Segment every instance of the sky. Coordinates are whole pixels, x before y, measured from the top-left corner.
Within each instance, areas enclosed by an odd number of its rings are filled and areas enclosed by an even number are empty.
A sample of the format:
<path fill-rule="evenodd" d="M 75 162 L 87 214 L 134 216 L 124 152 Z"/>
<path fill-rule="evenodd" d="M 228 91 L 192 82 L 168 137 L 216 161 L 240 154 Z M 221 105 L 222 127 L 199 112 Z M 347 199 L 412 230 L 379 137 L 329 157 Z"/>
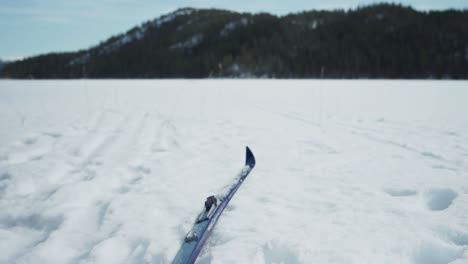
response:
<path fill-rule="evenodd" d="M 13 60 L 50 52 L 72 51 L 89 48 L 110 37 L 124 32 L 137 25 L 183 7 L 208 8 L 217 8 L 245 12 L 267 12 L 279 15 L 314 9 L 347 9 L 383 1 L 366 0 L 267 0 L 127 0 L 0 0 L 0 60 Z M 393 2 L 409 5 L 419 10 L 442 10 L 451 8 L 460 9 L 468 9 L 468 0 L 402 0 Z"/>

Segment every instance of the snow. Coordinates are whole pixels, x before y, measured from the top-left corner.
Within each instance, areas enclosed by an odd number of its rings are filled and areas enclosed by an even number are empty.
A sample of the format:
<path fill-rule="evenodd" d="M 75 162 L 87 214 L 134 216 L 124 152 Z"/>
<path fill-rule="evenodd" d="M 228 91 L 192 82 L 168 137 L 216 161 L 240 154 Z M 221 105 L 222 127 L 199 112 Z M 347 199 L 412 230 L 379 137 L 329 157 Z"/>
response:
<path fill-rule="evenodd" d="M 187 8 L 175 11 L 167 15 L 162 16 L 152 21 L 151 24 L 146 24 L 136 28 L 133 30 L 121 35 L 114 41 L 106 45 L 102 46 L 99 50 L 99 54 L 108 54 L 119 49 L 123 46 L 133 42 L 143 39 L 146 33 L 150 28 L 152 26 L 158 28 L 164 24 L 172 21 L 179 16 L 184 16 L 192 14 L 194 10 Z M 70 61 L 68 65 L 84 64 L 90 60 L 90 55 L 91 54 L 87 53 L 83 55 L 75 58 Z M 192 44 L 187 42 L 188 43 L 182 43 L 189 46 Z M 196 39 L 190 41 L 198 41 Z M 196 43 L 191 45 L 198 45 Z"/>
<path fill-rule="evenodd" d="M 147 25 L 142 27 L 139 27 L 132 31 L 126 33 L 122 35 L 114 41 L 110 43 L 99 48 L 98 52 L 102 55 L 103 54 L 108 54 L 119 49 L 123 46 L 132 42 L 140 40 L 144 37 L 148 29 Z M 69 65 L 84 64 L 90 60 L 91 56 L 88 52 L 83 55 L 77 57 L 73 59 L 69 63 Z"/>
<path fill-rule="evenodd" d="M 208 196 L 217 193 L 232 182 L 242 168 L 246 144 L 254 151 L 258 163 L 224 212 L 197 263 L 412 263 L 417 264 L 468 263 L 468 150 L 467 83 L 462 81 L 338 81 L 209 80 L 141 81 L 97 80 L 93 81 L 0 81 L 0 262 L 1 263 L 170 263 Z"/>
<path fill-rule="evenodd" d="M 163 16 L 153 21 L 153 25 L 157 27 L 160 27 L 162 24 L 171 22 L 175 19 L 180 16 L 187 16 L 192 14 L 195 10 L 190 8 L 183 8 L 185 9 L 180 9 L 173 12 L 169 14 Z"/>
<path fill-rule="evenodd" d="M 140 27 L 138 28 L 132 32 L 128 32 L 120 37 L 116 40 L 113 42 L 100 48 L 99 53 L 102 54 L 107 54 L 114 51 L 119 49 L 121 47 L 132 42 L 137 41 L 142 39 L 146 33 L 148 29 L 148 27 Z M 86 60 L 86 61 L 89 60 L 89 56 Z"/>
<path fill-rule="evenodd" d="M 108 53 L 118 49 L 122 46 L 135 41 L 141 40 L 145 35 L 147 31 L 150 28 L 147 24 L 143 26 L 138 28 L 132 32 L 128 32 L 118 39 L 110 44 L 102 48 L 101 53 Z M 162 26 L 163 24 L 171 22 L 175 19 L 180 16 L 186 16 L 192 14 L 195 10 L 188 8 L 180 9 L 156 19 L 152 21 L 152 26 L 158 28 Z"/>
<path fill-rule="evenodd" d="M 430 210 L 437 211 L 444 210 L 448 208 L 452 203 L 453 201 L 457 196 L 457 192 L 456 192 L 451 189 L 447 188 L 444 188 L 440 189 L 434 189 L 429 191 L 426 196 L 427 205 Z"/>
<path fill-rule="evenodd" d="M 314 29 L 316 29 L 318 27 L 319 23 L 317 20 L 313 20 L 313 21 L 309 23 L 309 28 Z"/>
<path fill-rule="evenodd" d="M 203 34 L 196 34 L 194 35 L 188 39 L 182 42 L 176 43 L 170 46 L 170 49 L 191 49 L 197 46 L 202 42 L 204 38 Z"/>
<path fill-rule="evenodd" d="M 229 35 L 229 33 L 230 33 L 239 27 L 243 26 L 243 27 L 247 26 L 249 22 L 247 18 L 242 18 L 241 20 L 228 22 L 223 28 L 220 33 L 220 36 L 224 37 Z"/>

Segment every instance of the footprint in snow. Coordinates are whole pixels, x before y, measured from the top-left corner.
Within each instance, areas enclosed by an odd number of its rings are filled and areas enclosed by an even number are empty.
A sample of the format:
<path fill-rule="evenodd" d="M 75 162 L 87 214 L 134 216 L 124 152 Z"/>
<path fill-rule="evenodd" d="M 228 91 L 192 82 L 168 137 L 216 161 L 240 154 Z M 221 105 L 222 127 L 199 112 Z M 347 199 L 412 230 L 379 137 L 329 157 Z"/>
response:
<path fill-rule="evenodd" d="M 301 263 L 301 262 L 296 251 L 292 249 L 279 244 L 274 242 L 270 242 L 264 245 L 263 245 L 262 249 L 265 263 L 289 263 L 293 264 L 297 263 Z"/>
<path fill-rule="evenodd" d="M 44 215 L 34 213 L 29 215 L 19 216 L 8 216 L 0 218 L 0 222 L 7 228 L 11 228 L 20 227 L 31 229 L 39 231 L 44 231 L 50 234 L 52 232 L 56 230 L 60 227 L 64 220 L 62 216 L 50 217 L 42 216 Z"/>
<path fill-rule="evenodd" d="M 463 249 L 454 246 L 449 244 L 442 243 L 439 241 L 426 241 L 421 243 L 418 248 L 414 252 L 414 256 L 413 256 L 415 264 L 435 264 L 450 263 L 462 257 L 463 253 Z"/>
<path fill-rule="evenodd" d="M 448 242 L 452 243 L 458 246 L 468 246 L 468 233 L 464 231 L 461 230 L 463 229 L 457 229 L 446 227 L 444 228 L 440 228 L 438 231 L 441 237 L 445 238 Z"/>
<path fill-rule="evenodd" d="M 431 152 L 427 152 L 427 151 L 425 152 L 421 152 L 420 154 L 425 157 L 431 158 L 437 160 L 445 160 L 440 156 Z"/>
<path fill-rule="evenodd" d="M 446 131 L 444 134 L 455 137 L 458 137 L 458 134 L 456 132 L 452 131 Z"/>
<path fill-rule="evenodd" d="M 4 161 L 8 160 L 8 154 L 4 153 L 0 153 L 0 161 Z"/>
<path fill-rule="evenodd" d="M 7 188 L 12 177 L 8 172 L 6 172 L 0 175 L 0 199 L 3 196 L 4 192 Z"/>
<path fill-rule="evenodd" d="M 37 136 L 31 135 L 32 136 L 28 136 L 23 139 L 22 142 L 25 145 L 32 145 L 36 143 L 38 139 L 38 137 Z"/>
<path fill-rule="evenodd" d="M 6 172 L 0 175 L 0 183 L 1 181 L 10 180 L 12 176 L 11 175 L 10 173 Z"/>
<path fill-rule="evenodd" d="M 429 209 L 433 211 L 441 211 L 446 209 L 449 208 L 453 201 L 458 195 L 456 192 L 451 189 L 447 188 L 439 188 L 435 189 L 432 189 L 428 191 L 425 195 L 426 204 L 428 208 Z"/>
<path fill-rule="evenodd" d="M 131 170 L 132 170 L 138 173 L 149 174 L 151 173 L 151 168 L 148 167 L 144 165 L 140 164 L 136 165 L 134 164 L 129 166 Z"/>
<path fill-rule="evenodd" d="M 11 165 L 19 164 L 27 162 L 35 161 L 40 160 L 49 152 L 49 149 L 44 147 L 45 148 L 41 148 L 31 149 L 19 152 L 10 153 L 5 161 L 9 163 Z"/>

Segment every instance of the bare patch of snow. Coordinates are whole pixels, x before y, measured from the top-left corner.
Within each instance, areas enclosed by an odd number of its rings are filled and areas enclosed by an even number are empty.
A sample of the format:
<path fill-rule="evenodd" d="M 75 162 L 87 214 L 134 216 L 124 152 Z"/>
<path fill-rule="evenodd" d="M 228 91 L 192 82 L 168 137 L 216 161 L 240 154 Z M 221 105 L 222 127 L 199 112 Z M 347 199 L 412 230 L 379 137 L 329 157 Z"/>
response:
<path fill-rule="evenodd" d="M 227 36 L 231 32 L 235 30 L 237 28 L 241 26 L 245 27 L 246 26 L 249 24 L 249 20 L 247 18 L 243 18 L 237 21 L 232 21 L 226 24 L 222 30 L 221 29 L 220 35 L 223 37 Z"/>
<path fill-rule="evenodd" d="M 194 10 L 192 9 L 181 9 L 167 15 L 161 17 L 153 21 L 153 25 L 157 27 L 161 26 L 162 24 L 167 23 L 172 21 L 176 18 L 180 16 L 183 16 L 192 14 Z"/>
<path fill-rule="evenodd" d="M 113 51 L 118 49 L 123 46 L 134 41 L 141 40 L 144 36 L 148 28 L 146 27 L 142 27 L 144 28 L 139 28 L 136 30 L 132 32 L 130 32 L 122 36 L 115 41 L 103 47 L 99 52 L 99 54 L 106 54 Z"/>
<path fill-rule="evenodd" d="M 170 46 L 170 49 L 189 49 L 193 48 L 198 45 L 203 41 L 204 37 L 202 34 L 197 34 L 188 39 L 183 42 L 181 42 L 174 44 Z"/>
<path fill-rule="evenodd" d="M 319 24 L 320 23 L 316 20 L 312 21 L 310 24 L 309 22 L 309 27 L 312 29 L 316 29 Z"/>
<path fill-rule="evenodd" d="M 158 27 L 165 23 L 173 21 L 176 17 L 185 15 L 189 15 L 195 10 L 191 9 L 181 9 L 174 12 L 154 20 L 151 24 L 147 24 L 137 28 L 136 30 L 129 32 L 121 36 L 116 40 L 108 44 L 101 48 L 98 52 L 100 54 L 107 54 L 114 51 L 119 49 L 123 46 L 132 42 L 137 41 L 143 39 L 146 33 L 151 26 Z M 69 65 L 82 64 L 88 62 L 91 55 L 87 54 L 86 55 L 76 58 L 70 61 Z"/>
<path fill-rule="evenodd" d="M 309 29 L 315 29 L 322 24 L 323 24 L 323 20 L 317 19 L 315 19 L 311 21 L 299 21 L 293 20 L 292 19 L 291 24 L 296 25 L 301 25 Z"/>

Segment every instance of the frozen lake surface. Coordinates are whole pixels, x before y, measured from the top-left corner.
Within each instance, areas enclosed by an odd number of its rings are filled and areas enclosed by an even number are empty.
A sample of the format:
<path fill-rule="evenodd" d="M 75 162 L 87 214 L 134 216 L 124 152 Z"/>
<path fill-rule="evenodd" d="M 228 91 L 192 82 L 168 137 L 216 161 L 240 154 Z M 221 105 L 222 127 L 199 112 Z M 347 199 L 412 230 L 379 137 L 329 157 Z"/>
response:
<path fill-rule="evenodd" d="M 197 263 L 412 263 L 417 264 L 468 263 L 468 82 L 442 81 L 273 81 L 266 80 L 146 81 L 79 81 L 0 81 L 0 263 L 170 263 L 207 196 L 214 194 L 230 183 L 242 167 L 246 144 L 252 149 L 257 159 L 257 165 L 226 209 Z"/>

